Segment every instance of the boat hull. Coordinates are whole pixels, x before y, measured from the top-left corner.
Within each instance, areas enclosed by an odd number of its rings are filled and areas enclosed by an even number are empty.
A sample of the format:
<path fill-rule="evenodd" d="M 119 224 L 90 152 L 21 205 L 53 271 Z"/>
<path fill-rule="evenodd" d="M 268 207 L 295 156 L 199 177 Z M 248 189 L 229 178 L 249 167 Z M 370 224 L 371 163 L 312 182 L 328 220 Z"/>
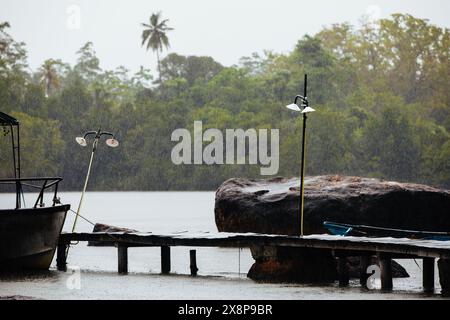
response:
<path fill-rule="evenodd" d="M 0 210 L 0 270 L 9 270 L 13 271 L 24 270 L 46 270 L 50 267 L 57 245 L 59 236 L 65 221 L 67 211 L 70 209 L 70 205 L 58 205 L 58 206 L 38 208 L 33 208 L 10 210 Z"/>
<path fill-rule="evenodd" d="M 387 228 L 378 227 L 361 225 L 354 225 L 339 223 L 325 221 L 323 224 L 325 228 L 327 228 L 331 234 L 343 236 L 353 236 L 376 237 L 408 238 L 413 239 L 433 240 L 440 241 L 450 241 L 450 232 L 435 232 L 429 231 L 407 230 Z"/>

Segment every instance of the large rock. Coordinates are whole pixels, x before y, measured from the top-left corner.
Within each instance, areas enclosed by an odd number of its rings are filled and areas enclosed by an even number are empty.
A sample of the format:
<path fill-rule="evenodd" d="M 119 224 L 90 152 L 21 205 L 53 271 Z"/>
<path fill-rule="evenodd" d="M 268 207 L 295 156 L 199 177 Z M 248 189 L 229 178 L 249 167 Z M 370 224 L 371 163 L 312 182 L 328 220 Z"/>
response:
<path fill-rule="evenodd" d="M 93 232 L 102 232 L 109 233 L 118 232 L 129 233 L 138 232 L 138 231 L 133 229 L 121 227 L 113 226 L 105 224 L 100 223 L 96 223 L 94 226 L 92 233 Z"/>
<path fill-rule="evenodd" d="M 137 230 L 126 228 L 114 226 L 109 225 L 100 223 L 95 223 L 94 227 L 92 232 L 100 232 L 111 233 L 118 232 L 129 233 L 138 232 Z M 113 245 L 113 242 L 110 243 L 93 241 L 88 241 L 88 246 L 109 246 Z"/>
<path fill-rule="evenodd" d="M 390 228 L 436 231 L 450 231 L 450 192 L 422 185 L 392 182 L 366 178 L 335 176 L 317 176 L 305 178 L 304 234 L 322 234 L 328 232 L 323 226 L 324 221 L 369 225 Z M 299 231 L 299 178 L 276 178 L 267 180 L 231 179 L 223 183 L 216 192 L 215 217 L 217 227 L 220 232 L 251 232 L 275 234 L 297 235 Z M 291 248 L 280 249 L 266 248 L 253 248 L 252 252 L 255 262 L 248 274 L 251 279 L 268 281 L 321 282 L 336 278 L 335 261 L 327 254 L 302 254 Z M 359 258 L 349 258 L 350 277 L 359 277 Z M 408 277 L 407 271 L 393 261 L 394 277 Z M 320 266 L 320 277 L 313 271 Z"/>
<path fill-rule="evenodd" d="M 450 191 L 438 189 L 423 185 L 392 182 L 369 178 L 334 176 L 317 176 L 305 178 L 304 228 L 305 234 L 322 234 L 328 232 L 323 226 L 324 221 L 329 221 L 353 224 L 363 224 L 381 227 L 433 231 L 450 231 Z M 299 233 L 299 178 L 275 178 L 266 180 L 230 179 L 223 183 L 216 192 L 215 211 L 216 224 L 219 231 L 228 232 L 256 232 L 261 233 L 295 235 Z"/>
<path fill-rule="evenodd" d="M 333 282 L 338 279 L 337 263 L 336 259 L 332 256 L 330 250 L 305 249 L 299 250 L 295 248 L 281 247 L 252 247 L 251 252 L 255 262 L 252 266 L 247 275 L 251 279 L 259 281 L 270 282 L 318 283 L 326 283 Z M 360 261 L 359 257 L 347 257 L 347 265 L 349 272 L 349 277 L 353 279 L 360 278 Z M 410 276 L 402 266 L 393 260 L 392 263 L 392 274 L 394 278 L 406 278 Z M 371 261 L 371 265 L 379 265 L 378 259 L 374 256 Z"/>
<path fill-rule="evenodd" d="M 272 282 L 316 283 L 329 283 L 334 281 L 337 277 L 336 262 L 332 255 L 330 250 L 306 249 L 299 250 L 295 248 L 281 247 L 252 247 L 251 250 L 255 262 L 252 266 L 247 275 L 250 278 L 257 281 Z"/>

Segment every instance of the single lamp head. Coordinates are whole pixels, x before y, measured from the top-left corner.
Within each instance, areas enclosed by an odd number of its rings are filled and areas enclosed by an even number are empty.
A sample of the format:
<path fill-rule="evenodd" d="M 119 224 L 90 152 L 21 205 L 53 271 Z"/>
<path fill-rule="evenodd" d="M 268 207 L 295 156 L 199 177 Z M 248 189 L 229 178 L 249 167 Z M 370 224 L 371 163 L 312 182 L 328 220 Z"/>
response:
<path fill-rule="evenodd" d="M 299 112 L 301 111 L 300 107 L 296 104 L 295 103 L 291 104 L 285 107 L 287 108 L 294 111 Z"/>
<path fill-rule="evenodd" d="M 300 112 L 304 114 L 309 113 L 317 111 L 316 110 L 308 106 L 309 107 L 306 107 Z"/>
<path fill-rule="evenodd" d="M 119 144 L 118 140 L 114 139 L 115 138 L 109 138 L 111 139 L 107 139 L 105 143 L 110 147 L 115 148 L 119 146 Z"/>
<path fill-rule="evenodd" d="M 86 147 L 87 146 L 87 142 L 86 142 L 85 138 L 81 137 L 76 137 L 76 139 L 75 139 L 78 144 L 83 147 Z"/>

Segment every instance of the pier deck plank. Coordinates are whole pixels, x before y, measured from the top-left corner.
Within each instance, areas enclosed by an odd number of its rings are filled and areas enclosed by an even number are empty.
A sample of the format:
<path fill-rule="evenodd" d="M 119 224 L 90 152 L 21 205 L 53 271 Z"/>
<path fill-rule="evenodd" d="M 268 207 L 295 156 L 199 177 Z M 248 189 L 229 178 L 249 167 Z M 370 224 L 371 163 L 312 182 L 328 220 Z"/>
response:
<path fill-rule="evenodd" d="M 64 242 L 77 241 L 93 241 L 114 244 L 125 244 L 129 247 L 156 246 L 180 246 L 203 247 L 240 247 L 263 246 L 279 246 L 339 250 L 343 250 L 349 253 L 368 252 L 381 252 L 413 257 L 432 258 L 450 259 L 450 241 L 417 240 L 411 239 L 384 238 L 346 237 L 330 235 L 310 235 L 302 237 L 294 236 L 272 235 L 249 233 L 179 232 L 168 234 L 144 233 L 124 233 L 120 232 L 110 233 L 98 232 L 94 233 L 62 233 L 59 240 Z"/>

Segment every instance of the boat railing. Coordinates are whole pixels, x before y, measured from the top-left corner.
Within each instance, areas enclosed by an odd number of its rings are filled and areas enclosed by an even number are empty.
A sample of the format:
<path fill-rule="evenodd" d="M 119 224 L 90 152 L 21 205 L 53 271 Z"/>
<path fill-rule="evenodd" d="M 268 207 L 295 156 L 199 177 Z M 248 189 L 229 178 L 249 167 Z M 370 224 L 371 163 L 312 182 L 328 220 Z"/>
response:
<path fill-rule="evenodd" d="M 23 187 L 28 187 L 40 190 L 37 198 L 33 207 L 34 208 L 41 207 L 45 206 L 43 200 L 45 191 L 50 188 L 54 187 L 53 196 L 53 207 L 61 202 L 57 196 L 59 182 L 63 180 L 62 178 L 58 177 L 32 177 L 30 178 L 14 178 L 0 179 L 0 185 L 15 185 L 16 193 L 16 209 L 20 209 L 22 206 L 23 191 Z M 40 185 L 36 183 L 41 182 Z"/>

